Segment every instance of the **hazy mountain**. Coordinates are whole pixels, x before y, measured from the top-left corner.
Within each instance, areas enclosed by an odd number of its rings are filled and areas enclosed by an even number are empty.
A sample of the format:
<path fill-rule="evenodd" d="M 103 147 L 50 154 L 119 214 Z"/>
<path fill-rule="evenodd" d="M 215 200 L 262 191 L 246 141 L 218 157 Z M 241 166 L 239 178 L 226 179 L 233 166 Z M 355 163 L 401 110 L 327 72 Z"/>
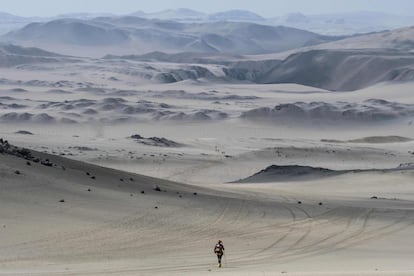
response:
<path fill-rule="evenodd" d="M 255 13 L 249 11 L 243 10 L 230 10 L 228 11 L 211 14 L 208 16 L 208 20 L 215 21 L 235 21 L 254 22 L 264 22 L 266 19 Z"/>
<path fill-rule="evenodd" d="M 41 63 L 45 63 L 58 62 L 62 60 L 60 55 L 40 49 L 36 48 L 27 48 L 14 45 L 10 44 L 0 44 L 0 67 L 7 67 L 19 65 L 24 64 Z"/>
<path fill-rule="evenodd" d="M 91 46 L 102 45 L 122 44 L 128 42 L 128 36 L 127 32 L 109 25 L 97 24 L 91 21 L 87 21 L 72 19 L 61 19 L 43 23 L 31 23 L 19 30 L 11 32 L 4 37 L 18 41 L 24 41 L 29 40 L 35 42 L 68 44 L 81 45 L 87 45 Z"/>
<path fill-rule="evenodd" d="M 380 82 L 393 81 L 412 81 L 414 78 L 414 54 L 405 52 L 377 49 L 379 50 L 314 50 L 296 53 L 281 61 L 271 61 L 267 60 L 259 61 L 240 62 L 233 65 L 226 69 L 226 75 L 233 78 L 267 84 L 274 83 L 294 83 L 332 90 L 348 91 L 355 90 L 370 86 Z"/>
<path fill-rule="evenodd" d="M 333 42 L 318 46 L 318 48 L 337 49 L 368 49 L 377 48 L 382 49 L 382 48 L 403 50 L 408 51 L 414 51 L 414 27 L 408 27 L 404 28 L 396 29 L 395 30 L 376 33 L 351 37 L 342 40 L 337 42 L 338 43 Z"/>
<path fill-rule="evenodd" d="M 306 30 L 317 33 L 327 35 L 350 35 L 358 33 L 365 33 L 374 32 L 398 28 L 414 25 L 414 16 L 404 16 L 374 12 L 358 12 L 323 14 L 310 14 L 294 13 L 288 14 L 274 18 L 265 18 L 255 13 L 245 10 L 231 10 L 209 14 L 194 10 L 183 8 L 178 9 L 172 9 L 149 13 L 138 11 L 124 16 L 139 17 L 149 19 L 172 20 L 185 23 L 205 23 L 219 21 L 228 21 L 257 23 L 274 26 L 281 25 Z M 18 27 L 22 27 L 21 23 L 40 22 L 49 21 L 53 19 L 69 18 L 80 19 L 90 19 L 98 17 L 125 17 L 123 16 L 118 16 L 108 13 L 72 13 L 59 15 L 52 18 L 26 18 L 0 12 L 0 32 L 4 33 Z"/>
<path fill-rule="evenodd" d="M 338 35 L 375 32 L 380 31 L 404 27 L 407 26 L 414 25 L 414 16 L 404 16 L 374 12 L 353 12 L 351 13 L 321 14 L 317 15 L 306 15 L 299 13 L 288 14 L 274 19 L 268 19 L 268 24 L 283 25 L 303 29 L 323 34 Z"/>
<path fill-rule="evenodd" d="M 58 54 L 46 51 L 38 48 L 30 47 L 23 47 L 11 44 L 0 44 L 0 53 L 4 54 L 23 55 L 28 56 L 49 57 L 56 57 L 63 56 Z"/>
<path fill-rule="evenodd" d="M 137 16 L 152 19 L 171 20 L 184 21 L 202 20 L 206 18 L 207 14 L 193 10 L 184 8 L 179 8 L 181 9 L 171 9 L 165 10 L 158 12 L 152 13 L 148 13 L 138 12 L 130 15 Z"/>
<path fill-rule="evenodd" d="M 0 12 L 0 23 L 7 22 L 18 22 L 25 21 L 27 20 L 23 17 L 18 16 L 3 12 Z"/>
<path fill-rule="evenodd" d="M 245 10 L 229 10 L 227 11 L 209 14 L 194 10 L 183 8 L 178 9 L 170 9 L 152 13 L 147 13 L 140 11 L 134 12 L 128 16 L 136 16 L 149 19 L 172 20 L 183 22 L 197 22 L 224 21 L 253 22 L 260 22 L 262 23 L 266 21 L 266 19 L 259 15 L 255 13 Z"/>
<path fill-rule="evenodd" d="M 58 52 L 64 46 L 66 54 L 77 55 L 67 46 L 100 47 L 113 47 L 113 49 L 106 49 L 106 54 L 116 53 L 133 54 L 140 54 L 152 51 L 177 52 L 189 51 L 196 52 L 243 54 L 259 54 L 277 52 L 308 46 L 335 40 L 335 38 L 320 35 L 306 31 L 287 27 L 276 27 L 251 23 L 239 22 L 186 23 L 181 23 L 173 21 L 142 19 L 144 18 L 130 17 L 102 17 L 91 20 L 67 19 L 54 20 L 44 23 L 32 23 L 16 31 L 12 31 L 2 38 L 16 43 L 28 43 L 32 46 L 37 46 Z"/>
<path fill-rule="evenodd" d="M 0 12 L 0 35 L 4 34 L 12 30 L 20 28 L 29 23 L 33 21 L 38 20 L 38 18 L 26 18 L 3 12 Z"/>
<path fill-rule="evenodd" d="M 70 13 L 66 14 L 61 14 L 55 17 L 58 18 L 65 18 L 82 19 L 90 19 L 98 17 L 104 17 L 115 16 L 115 15 L 108 13 Z"/>

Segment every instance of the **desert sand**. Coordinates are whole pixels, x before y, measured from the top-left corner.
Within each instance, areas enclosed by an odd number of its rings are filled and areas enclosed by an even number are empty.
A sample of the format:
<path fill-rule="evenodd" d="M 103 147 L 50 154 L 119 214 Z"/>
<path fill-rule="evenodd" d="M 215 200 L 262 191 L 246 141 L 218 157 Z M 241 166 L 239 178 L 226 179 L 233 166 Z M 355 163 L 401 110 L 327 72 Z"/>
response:
<path fill-rule="evenodd" d="M 44 23 L 35 23 L 7 35 L 24 44 L 36 35 L 35 46 L 46 44 L 60 54 L 8 44 L 0 45 L 0 212 L 0 275 L 370 275 L 414 275 L 414 106 L 413 59 L 410 36 L 412 28 L 339 40 L 302 31 L 244 23 L 184 24 L 128 17 L 101 18 L 90 20 L 62 19 Z M 172 50 L 167 53 L 153 52 L 142 56 L 130 51 L 147 27 L 162 32 L 156 39 L 161 45 L 141 44 L 153 50 Z M 226 250 L 222 268 L 218 268 L 213 246 L 218 239 L 223 240 Z M 266 36 L 287 34 L 289 46 Z M 204 35 L 212 26 L 219 27 L 220 37 Z M 111 45 L 103 45 L 102 29 L 111 39 Z M 85 28 L 97 37 L 84 37 Z M 172 36 L 180 39 L 171 41 L 170 28 L 176 28 Z M 226 37 L 235 48 L 226 48 Z M 239 37 L 240 31 L 250 38 Z M 65 27 L 72 31 L 65 36 Z"/>
<path fill-rule="evenodd" d="M 143 91 L 187 91 L 160 98 L 149 93 L 121 96 L 106 95 L 128 87 L 110 88 L 109 84 L 102 92 L 84 91 L 66 87 L 59 90 L 19 84 L 4 84 L 1 94 L 4 103 L 25 105 L 19 113 L 48 114 L 37 120 L 7 121 L 1 124 L 0 135 L 12 144 L 31 149 L 34 155 L 51 161 L 54 165 L 49 167 L 7 154 L 0 154 L 1 204 L 0 275 L 193 275 L 216 274 L 237 275 L 411 275 L 414 268 L 412 261 L 414 244 L 411 237 L 414 230 L 413 190 L 414 134 L 411 115 L 393 118 L 389 121 L 334 120 L 328 116 L 319 116 L 313 120 L 289 124 L 282 120 L 274 122 L 261 122 L 243 119 L 242 113 L 256 108 L 294 102 L 360 103 L 375 98 L 407 105 L 414 104 L 410 83 L 384 84 L 348 93 L 332 92 L 296 85 L 257 85 L 182 83 L 157 85 L 143 83 L 139 89 Z M 151 109 L 171 106 L 184 112 L 214 106 L 228 117 L 205 120 L 197 119 L 156 120 L 147 117 L 116 124 L 98 120 L 100 114 L 113 118 L 119 115 L 116 108 L 100 111 L 105 101 L 115 105 L 133 102 L 152 103 Z M 323 176 L 311 173 L 302 179 L 269 175 L 264 183 L 237 183 L 271 165 L 299 165 L 351 171 L 343 174 Z M 86 99 L 75 103 L 69 112 L 79 115 L 76 123 L 61 123 L 62 111 L 50 105 Z M 222 269 L 217 268 L 212 248 L 217 239 L 222 239 L 227 249 Z M 213 99 L 200 98 L 200 92 L 215 90 Z M 227 95 L 254 96 L 236 100 L 219 98 Z M 92 115 L 82 113 L 86 106 L 99 112 Z M 355 174 L 352 170 L 367 170 Z M 162 191 L 154 191 L 156 184 Z M 143 138 L 131 139 L 136 134 Z M 385 103 L 388 108 L 395 104 Z"/>

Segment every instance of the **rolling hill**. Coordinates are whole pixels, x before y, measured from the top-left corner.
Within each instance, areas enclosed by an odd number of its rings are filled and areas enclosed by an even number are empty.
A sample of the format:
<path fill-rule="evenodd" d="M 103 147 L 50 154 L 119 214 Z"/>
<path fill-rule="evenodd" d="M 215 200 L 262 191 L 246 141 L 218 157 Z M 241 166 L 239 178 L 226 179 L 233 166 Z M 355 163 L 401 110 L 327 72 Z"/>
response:
<path fill-rule="evenodd" d="M 219 22 L 195 24 L 161 20 L 152 20 L 129 16 L 127 17 L 101 17 L 90 20 L 68 19 L 60 19 L 42 23 L 32 23 L 18 30 L 10 32 L 2 37 L 2 40 L 31 46 L 40 47 L 57 52 L 65 50 L 65 54 L 76 55 L 75 49 L 71 50 L 70 46 L 81 47 L 94 47 L 98 53 L 99 47 L 107 47 L 107 54 L 124 52 L 124 54 L 142 54 L 150 51 L 181 52 L 185 51 L 194 52 L 243 54 L 260 54 L 278 52 L 331 41 L 339 38 L 323 36 L 311 32 L 280 26 L 276 27 L 242 22 Z"/>

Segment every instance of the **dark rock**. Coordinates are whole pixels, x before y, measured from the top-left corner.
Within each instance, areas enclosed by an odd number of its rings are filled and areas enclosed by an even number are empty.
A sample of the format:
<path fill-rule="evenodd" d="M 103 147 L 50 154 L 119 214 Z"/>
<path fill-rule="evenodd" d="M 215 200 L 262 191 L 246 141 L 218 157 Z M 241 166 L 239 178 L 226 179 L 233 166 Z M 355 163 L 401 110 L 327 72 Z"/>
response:
<path fill-rule="evenodd" d="M 144 139 L 144 137 L 142 137 L 142 136 L 138 134 L 133 134 L 135 135 L 131 135 L 130 138 L 139 140 L 140 139 Z"/>
<path fill-rule="evenodd" d="M 14 133 L 17 134 L 30 135 L 34 135 L 32 132 L 24 130 L 20 130 Z"/>
<path fill-rule="evenodd" d="M 157 185 L 155 185 L 154 188 L 155 191 L 161 192 L 161 188 Z"/>
<path fill-rule="evenodd" d="M 53 163 L 48 160 L 50 159 L 44 159 L 46 160 L 42 160 L 41 163 L 41 164 L 45 166 L 52 167 L 53 165 Z"/>
<path fill-rule="evenodd" d="M 21 174 L 19 170 L 16 170 L 14 173 L 18 175 L 20 175 Z"/>

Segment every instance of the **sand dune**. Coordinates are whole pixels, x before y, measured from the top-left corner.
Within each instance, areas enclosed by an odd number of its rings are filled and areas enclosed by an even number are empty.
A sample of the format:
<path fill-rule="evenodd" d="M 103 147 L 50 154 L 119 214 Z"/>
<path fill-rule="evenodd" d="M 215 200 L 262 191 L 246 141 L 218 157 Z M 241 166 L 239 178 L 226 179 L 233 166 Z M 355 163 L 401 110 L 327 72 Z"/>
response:
<path fill-rule="evenodd" d="M 324 142 L 345 143 L 375 143 L 373 144 L 380 143 L 392 143 L 409 142 L 414 140 L 412 139 L 407 137 L 395 136 L 369 136 L 371 137 L 367 137 L 349 140 L 345 141 L 335 140 L 328 140 L 324 139 L 320 141 Z"/>
<path fill-rule="evenodd" d="M 0 103 L 0 110 L 4 110 L 4 113 L 0 113 L 0 120 L 4 122 L 24 122 L 47 123 L 57 122 L 66 123 L 88 122 L 95 121 L 109 122 L 122 121 L 157 120 L 192 121 L 221 120 L 226 119 L 230 116 L 225 112 L 212 109 L 201 109 L 189 110 L 185 108 L 164 103 L 155 102 L 144 100 L 133 102 L 120 97 L 106 97 L 104 96 L 97 100 L 87 99 L 82 99 L 59 101 L 32 101 L 28 99 L 20 99 L 3 97 Z M 198 100 L 231 100 L 254 99 L 258 97 L 244 97 L 236 95 L 219 96 L 213 93 L 201 93 L 195 94 L 182 91 L 166 91 L 164 92 L 158 92 L 140 93 L 149 97 L 160 98 L 185 99 Z M 113 95 L 118 95 L 118 92 L 114 92 Z M 50 90 L 45 93 L 49 94 Z M 56 94 L 60 95 L 61 91 Z"/>
<path fill-rule="evenodd" d="M 288 166 L 284 166 L 272 165 L 247 178 L 234 181 L 240 183 L 251 183 L 274 182 L 284 182 L 289 181 L 308 180 L 326 177 L 335 176 L 346 173 L 351 171 L 337 171 L 324 168 L 316 167 L 294 165 Z"/>
<path fill-rule="evenodd" d="M 299 123 L 304 123 L 315 120 L 315 121 L 332 122 L 340 123 L 340 122 L 369 123 L 381 122 L 407 118 L 410 119 L 414 116 L 414 106 L 409 104 L 405 104 L 376 99 L 370 99 L 360 103 L 339 102 L 335 103 L 315 102 L 308 103 L 300 102 L 277 105 L 274 109 L 268 108 L 261 108 L 255 109 L 245 112 L 241 115 L 242 118 L 252 120 L 266 120 L 278 123 L 283 123 L 287 121 Z"/>
<path fill-rule="evenodd" d="M 335 263 L 346 261 L 353 264 L 352 268 L 345 271 L 351 275 L 360 275 L 378 267 L 384 275 L 404 275 L 405 270 L 393 274 L 399 266 L 410 269 L 407 251 L 396 248 L 406 242 L 403 238 L 412 231 L 412 214 L 410 202 L 404 200 L 383 198 L 340 199 L 336 196 L 314 195 L 296 192 L 292 194 L 281 189 L 277 192 L 258 186 L 252 190 L 247 183 L 244 189 L 234 184 L 216 189 L 191 186 L 100 167 L 30 150 L 30 159 L 27 151 L 19 157 L 13 155 L 21 149 L 11 150 L 9 154 L 0 154 L 2 218 L 2 233 L 9 238 L 0 240 L 2 248 L 2 273 L 10 275 L 32 275 L 81 274 L 98 275 L 104 273 L 131 275 L 141 274 L 166 275 L 187 275 L 216 273 L 215 258 L 211 251 L 211 245 L 217 237 L 223 239 L 227 246 L 227 256 L 222 273 L 232 275 L 242 275 L 248 271 L 250 275 L 262 275 L 264 270 L 279 273 L 286 271 L 293 275 L 303 275 L 299 271 L 308 271 L 309 275 L 319 275 L 337 273 Z M 391 242 L 394 249 L 392 254 L 375 254 L 379 249 L 387 251 Z M 401 175 L 400 181 L 408 183 L 412 175 Z M 356 258 L 364 258 L 364 263 L 355 262 Z M 322 265 L 327 269 L 321 272 L 318 264 Z M 33 224 L 34 217 L 41 224 Z M 106 259 L 105 264 L 99 262 L 102 258 Z"/>
<path fill-rule="evenodd" d="M 414 163 L 409 163 L 405 164 L 400 164 L 397 168 L 381 169 L 374 169 L 376 168 L 359 170 L 358 169 L 350 170 L 333 170 L 324 168 L 307 166 L 293 165 L 283 165 L 285 166 L 272 165 L 262 170 L 247 178 L 235 181 L 235 183 L 254 183 L 277 182 L 300 181 L 306 181 L 318 179 L 326 177 L 331 177 L 351 173 L 355 173 L 380 172 L 380 173 L 401 171 L 410 170 L 414 170 Z"/>
<path fill-rule="evenodd" d="M 54 275 L 58 274 L 99 275 L 106 273 L 130 275 L 195 275 L 217 273 L 234 275 L 288 272 L 293 275 L 307 271 L 311 276 L 344 272 L 353 276 L 379 269 L 385 275 L 406 274 L 412 271 L 410 238 L 412 231 L 412 179 L 410 163 L 414 163 L 412 141 L 378 144 L 320 142 L 327 138 L 346 141 L 373 136 L 399 136 L 412 137 L 411 127 L 396 120 L 392 126 L 381 123 L 374 127 L 369 124 L 358 130 L 353 124 L 340 130 L 327 128 L 279 128 L 273 125 L 234 119 L 243 111 L 277 102 L 296 103 L 299 96 L 306 98 L 306 102 L 331 105 L 377 108 L 402 112 L 412 103 L 409 85 L 377 87 L 367 90 L 335 95 L 308 87 L 216 85 L 162 84 L 136 87 L 111 83 L 97 92 L 78 91 L 75 81 L 65 75 L 65 83 L 76 87 L 63 89 L 71 94 L 49 93 L 50 87 L 34 86 L 13 82 L 3 83 L 0 102 L 6 106 L 13 104 L 26 106 L 15 113 L 46 114 L 54 117 L 57 123 L 0 124 L 1 135 L 37 150 L 30 150 L 34 158 L 30 160 L 0 153 L 1 201 L 1 273 L 8 275 Z M 117 119 L 127 106 L 137 107 L 183 116 L 201 111 L 200 117 L 217 115 L 212 106 L 231 116 L 228 120 L 207 120 L 204 124 L 180 121 L 119 124 L 81 123 L 87 117 Z M 380 171 L 335 174 L 328 177 L 312 177 L 312 173 L 301 179 L 269 183 L 223 183 L 247 177 L 272 164 L 322 167 L 334 171 L 376 168 Z M 142 144 L 126 138 L 136 131 L 144 137 L 165 137 L 185 147 L 163 147 Z M 217 238 L 224 239 L 228 252 L 223 270 L 219 272 L 210 248 Z M 28 77 L 51 85 L 57 82 L 31 73 Z M 363 100 L 377 94 L 388 99 L 396 97 L 398 101 Z M 79 124 L 58 124 L 62 117 L 77 120 Z M 135 172 L 192 184 L 183 184 L 140 175 Z M 388 168 L 395 168 L 402 164 L 399 171 L 381 171 Z M 34 135 L 14 134 L 23 129 Z M 22 93 L 10 91 L 17 87 L 28 91 Z M 99 108 L 106 105 L 113 106 L 108 112 Z M 12 112 L 16 109 L 3 109 L 2 114 Z M 82 160 L 89 163 L 66 159 L 61 156 Z M 113 169 L 105 168 L 90 163 L 104 165 Z M 161 191 L 153 190 L 157 184 Z M 342 268 L 345 261 L 349 269 Z M 335 97 L 342 97 L 339 104 Z M 214 104 L 219 99 L 223 104 Z"/>
<path fill-rule="evenodd" d="M 412 55 L 406 46 L 395 50 L 328 49 L 296 48 L 336 39 L 288 28 L 237 22 L 215 22 L 196 24 L 146 19 L 130 16 L 92 18 L 88 19 L 63 19 L 29 25 L 10 34 L 24 44 L 44 45 L 61 53 L 76 53 L 84 57 L 64 57 L 32 48 L 0 47 L 0 55 L 6 59 L 0 70 L 0 148 L 0 275 L 209 275 L 218 273 L 226 275 L 412 275 L 413 244 L 414 110 Z M 223 268 L 218 269 L 212 247 L 217 239 L 225 240 L 226 252 Z M 269 53 L 293 48 L 295 52 L 257 56 L 240 56 L 245 53 Z M 235 12 L 219 16 L 255 16 Z M 193 17 L 192 11 L 180 11 Z M 57 62 L 41 62 L 50 58 Z"/>

